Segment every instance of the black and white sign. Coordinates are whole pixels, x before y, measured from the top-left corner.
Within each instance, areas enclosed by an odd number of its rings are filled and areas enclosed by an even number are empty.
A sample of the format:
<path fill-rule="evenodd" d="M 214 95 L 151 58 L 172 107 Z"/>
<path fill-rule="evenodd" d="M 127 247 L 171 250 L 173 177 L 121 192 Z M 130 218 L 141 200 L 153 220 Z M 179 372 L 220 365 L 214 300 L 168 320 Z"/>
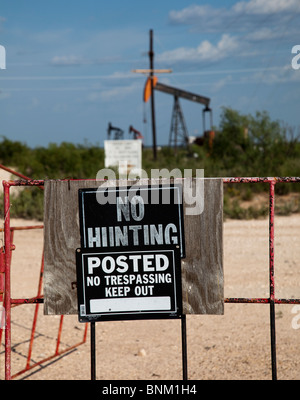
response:
<path fill-rule="evenodd" d="M 159 247 L 172 244 L 180 247 L 181 257 L 185 257 L 185 249 L 183 223 L 182 189 L 181 185 L 160 185 L 162 186 L 115 187 L 88 189 L 79 189 L 79 204 L 81 239 L 82 248 L 121 249 L 125 250 L 130 247 L 146 250 L 150 245 Z"/>
<path fill-rule="evenodd" d="M 181 185 L 162 185 L 160 186 L 141 186 L 137 188 L 115 187 L 79 190 L 79 205 L 81 240 L 81 248 L 76 251 L 79 318 L 80 322 L 105 320 L 159 318 L 179 318 L 182 312 L 181 289 L 181 258 L 185 256 Z"/>
<path fill-rule="evenodd" d="M 155 318 L 178 318 L 182 313 L 181 290 L 181 274 L 179 250 L 175 247 L 171 248 L 165 248 L 158 250 L 116 252 L 112 251 L 102 252 L 83 249 L 77 249 L 77 281 L 79 316 L 80 322 L 87 322 L 105 320 L 140 319 Z"/>

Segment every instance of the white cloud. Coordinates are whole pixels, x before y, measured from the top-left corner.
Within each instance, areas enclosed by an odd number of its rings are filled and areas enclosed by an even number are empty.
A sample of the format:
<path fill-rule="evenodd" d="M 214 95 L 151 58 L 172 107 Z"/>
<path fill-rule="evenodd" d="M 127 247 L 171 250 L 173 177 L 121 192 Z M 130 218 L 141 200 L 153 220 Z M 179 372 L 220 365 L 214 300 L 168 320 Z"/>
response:
<path fill-rule="evenodd" d="M 249 33 L 247 36 L 247 39 L 250 40 L 256 41 L 271 40 L 282 36 L 282 33 L 278 31 L 265 27 L 262 28 Z"/>
<path fill-rule="evenodd" d="M 136 91 L 140 91 L 141 87 L 140 88 L 140 84 L 135 83 L 131 83 L 133 84 L 122 86 L 115 86 L 108 88 L 103 88 L 99 90 L 93 91 L 88 94 L 86 98 L 87 100 L 88 101 L 92 103 L 100 101 L 110 101 L 123 100 L 127 98 L 129 96 Z"/>
<path fill-rule="evenodd" d="M 169 14 L 169 19 L 171 23 L 176 24 L 184 24 L 201 27 L 204 30 L 209 31 L 220 30 L 219 21 L 220 21 L 229 16 L 228 10 L 225 8 L 221 8 L 217 9 L 210 6 L 191 5 L 183 9 L 178 11 L 172 10 Z"/>
<path fill-rule="evenodd" d="M 55 66 L 70 66 L 86 64 L 89 62 L 82 57 L 71 55 L 68 56 L 54 56 L 51 61 L 51 64 Z"/>
<path fill-rule="evenodd" d="M 127 96 L 134 92 L 135 90 L 140 89 L 140 87 L 135 85 L 128 85 L 130 86 L 120 87 L 114 87 L 110 89 L 105 90 L 101 92 L 101 98 L 104 100 L 111 100 L 118 99 L 118 100 L 122 99 L 127 98 Z"/>
<path fill-rule="evenodd" d="M 223 87 L 232 82 L 232 76 L 230 75 L 228 75 L 223 78 L 222 78 L 216 82 L 215 81 L 212 85 L 212 90 L 213 92 L 217 92 L 223 88 Z"/>
<path fill-rule="evenodd" d="M 299 0 L 251 0 L 249 1 L 241 1 L 233 6 L 233 11 L 237 13 L 243 13 L 259 15 L 263 14 L 267 14 L 287 12 L 292 12 L 299 11 Z"/>
<path fill-rule="evenodd" d="M 171 23 L 190 25 L 194 27 L 198 27 L 201 32 L 207 31 L 210 32 L 222 31 L 224 32 L 232 30 L 239 31 L 244 31 L 247 29 L 257 29 L 258 24 L 269 24 L 271 28 L 282 23 L 282 18 L 293 16 L 300 13 L 300 0 L 250 0 L 248 1 L 238 1 L 230 8 L 214 8 L 210 6 L 192 5 L 177 11 L 173 10 L 169 12 L 169 19 Z"/>
<path fill-rule="evenodd" d="M 203 6 L 197 5 L 191 5 L 179 11 L 170 11 L 169 16 L 171 22 L 176 23 L 190 23 L 194 21 L 195 22 L 201 18 L 206 18 L 207 15 L 210 15 L 218 13 L 218 11 L 207 5 Z"/>
<path fill-rule="evenodd" d="M 253 75 L 252 80 L 258 82 L 263 82 L 266 84 L 272 84 L 270 85 L 288 82 L 299 82 L 300 80 L 300 74 L 296 71 L 292 69 L 291 65 L 285 65 L 285 66 L 281 68 L 276 70 L 277 69 L 270 70 L 272 69 L 267 69 L 263 71 L 261 71 Z"/>
<path fill-rule="evenodd" d="M 228 56 L 237 50 L 239 45 L 236 37 L 227 34 L 223 34 L 219 42 L 215 46 L 210 41 L 206 40 L 202 41 L 196 48 L 181 47 L 173 50 L 167 51 L 157 56 L 158 61 L 163 62 L 171 62 L 186 61 L 190 62 L 209 61 L 216 61 L 224 58 Z"/>
<path fill-rule="evenodd" d="M 204 40 L 196 47 L 182 47 L 163 53 L 158 59 L 164 63 L 182 61 L 191 62 L 218 61 L 230 56 L 251 59 L 252 65 L 259 54 L 267 58 L 267 53 L 273 51 L 270 46 L 272 42 L 272 49 L 281 47 L 281 52 L 288 51 L 290 46 L 300 34 L 300 27 L 297 20 L 300 13 L 300 0 L 241 0 L 226 8 L 221 6 L 215 7 L 208 5 L 191 5 L 180 10 L 174 10 L 169 13 L 170 23 L 187 25 L 191 27 L 191 33 L 201 35 L 209 33 L 220 33 L 220 38 L 217 44 L 210 40 Z M 256 60 L 260 65 L 260 60 Z"/>

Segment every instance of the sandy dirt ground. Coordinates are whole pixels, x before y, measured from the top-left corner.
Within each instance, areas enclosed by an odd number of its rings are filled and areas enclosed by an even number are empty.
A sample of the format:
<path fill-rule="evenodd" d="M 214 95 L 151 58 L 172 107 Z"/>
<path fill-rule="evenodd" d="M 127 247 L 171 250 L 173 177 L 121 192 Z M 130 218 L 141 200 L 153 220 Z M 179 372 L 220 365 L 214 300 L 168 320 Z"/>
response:
<path fill-rule="evenodd" d="M 187 317 L 188 378 L 192 380 L 268 380 L 272 378 L 271 367 L 269 304 L 225 304 L 225 313 L 221 316 L 200 315 Z M 146 321 L 96 322 L 96 380 L 182 380 L 181 335 L 181 320 L 152 320 Z M 269 297 L 269 238 L 268 219 L 248 221 L 230 220 L 224 221 L 224 261 L 225 297 Z M 300 298 L 300 214 L 287 217 L 275 217 L 275 298 Z M 37 294 L 43 247 L 43 229 L 15 231 L 14 239 L 15 249 L 12 258 L 12 298 L 30 298 Z M 278 380 L 298 380 L 300 376 L 300 305 L 276 305 L 276 331 Z M 37 366 L 15 378 L 25 380 L 90 380 L 90 334 L 89 329 L 86 342 L 63 355 Z M 25 369 L 33 320 L 36 305 L 22 305 L 12 309 L 12 374 Z M 43 305 L 39 305 L 38 317 L 30 363 L 38 362 L 55 353 L 60 316 L 43 316 Z M 77 321 L 77 316 L 64 316 L 60 350 L 64 350 L 82 340 L 85 326 Z M 2 334 L 0 357 L 0 379 L 4 379 L 4 339 Z M 40 225 L 39 221 L 11 220 L 11 226 L 23 226 Z"/>
<path fill-rule="evenodd" d="M 225 304 L 224 316 L 187 316 L 188 377 L 195 380 L 238 379 L 260 380 L 271 379 L 269 304 Z M 177 320 L 150 321 L 102 322 L 96 324 L 96 376 L 98 380 L 163 380 L 182 380 L 181 341 L 181 322 Z M 268 219 L 246 221 L 228 220 L 224 222 L 224 259 L 225 297 L 268 297 L 269 274 L 268 269 Z M 300 298 L 300 214 L 289 217 L 275 217 L 275 274 L 277 298 Z M 13 252 L 12 267 L 12 298 L 34 297 L 37 293 L 43 245 L 43 230 L 22 230 L 15 232 L 14 243 L 17 249 Z M 276 305 L 276 331 L 278 380 L 297 380 L 300 376 L 300 307 L 291 305 Z M 34 368 L 16 378 L 28 380 L 90 380 L 90 338 L 89 330 L 86 342 L 68 353 Z M 12 375 L 25 368 L 35 305 L 23 305 L 12 309 Z M 55 353 L 60 316 L 43 316 L 43 306 L 40 304 L 31 360 L 32 364 Z M 64 316 L 60 350 L 82 341 L 85 325 L 77 322 L 77 316 Z M 38 221 L 11 220 L 11 226 L 39 225 Z M 2 338 L 0 359 L 1 365 L 1 379 L 4 379 L 4 347 Z"/>

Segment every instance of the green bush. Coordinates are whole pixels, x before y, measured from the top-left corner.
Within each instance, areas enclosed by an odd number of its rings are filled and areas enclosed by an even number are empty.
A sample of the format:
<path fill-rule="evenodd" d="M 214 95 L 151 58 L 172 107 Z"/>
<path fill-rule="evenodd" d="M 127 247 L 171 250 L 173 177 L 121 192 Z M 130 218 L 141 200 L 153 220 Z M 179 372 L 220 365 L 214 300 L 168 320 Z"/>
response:
<path fill-rule="evenodd" d="M 206 144 L 202 146 L 190 145 L 188 151 L 184 149 L 178 149 L 175 155 L 173 148 L 164 147 L 157 151 L 157 161 L 153 160 L 152 148 L 144 148 L 142 158 L 143 162 L 142 166 L 150 178 L 152 169 L 166 169 L 171 170 L 177 168 L 184 174 L 184 169 L 191 169 L 194 173 L 198 169 L 204 169 L 204 177 L 300 176 L 300 144 L 292 129 L 281 124 L 277 121 L 272 121 L 266 111 L 258 112 L 254 115 L 243 115 L 230 108 L 224 108 L 222 112 L 219 129 L 215 129 L 216 134 L 212 149 Z M 29 148 L 25 143 L 10 140 L 3 136 L 0 145 L 0 161 L 3 165 L 13 167 L 26 176 L 33 179 L 92 179 L 96 177 L 98 171 L 104 167 L 104 149 L 88 143 L 76 144 L 64 142 L 60 144 L 51 143 L 46 147 Z M 248 209 L 248 211 L 240 207 L 239 200 L 250 200 L 256 193 L 268 190 L 268 184 L 241 184 L 238 188 L 234 185 L 225 185 L 224 194 L 224 214 L 233 218 L 241 218 L 258 217 L 265 214 L 265 210 Z M 43 192 L 36 188 L 26 188 L 13 200 L 11 212 L 13 216 L 25 218 L 43 218 Z M 276 193 L 280 195 L 300 191 L 300 184 L 276 184 Z M 229 198 L 236 198 L 236 201 L 228 201 Z"/>

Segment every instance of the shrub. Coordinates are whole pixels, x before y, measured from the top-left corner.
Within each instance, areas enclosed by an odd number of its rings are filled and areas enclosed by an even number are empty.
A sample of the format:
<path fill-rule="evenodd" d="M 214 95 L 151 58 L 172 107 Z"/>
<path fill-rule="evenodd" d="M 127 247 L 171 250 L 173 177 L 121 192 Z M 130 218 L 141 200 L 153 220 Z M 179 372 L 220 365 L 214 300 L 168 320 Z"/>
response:
<path fill-rule="evenodd" d="M 152 148 L 143 148 L 143 168 L 151 177 L 151 169 L 161 169 L 166 168 L 170 171 L 175 168 L 181 169 L 182 177 L 184 169 L 204 169 L 204 177 L 300 176 L 300 144 L 292 129 L 281 124 L 277 121 L 272 121 L 266 111 L 258 112 L 254 115 L 243 115 L 230 108 L 223 108 L 221 118 L 220 127 L 215 130 L 216 134 L 212 149 L 205 145 L 201 147 L 192 144 L 188 149 L 178 149 L 175 155 L 174 150 L 167 147 L 160 148 L 157 153 L 157 160 L 153 161 Z M 98 171 L 104 167 L 104 150 L 98 146 L 87 143 L 81 144 L 76 144 L 64 142 L 60 144 L 51 143 L 46 147 L 29 148 L 26 144 L 3 137 L 0 146 L 0 162 L 6 166 L 15 167 L 18 171 L 32 179 L 61 179 L 65 178 L 80 179 L 92 179 L 96 177 Z M 264 210 L 251 209 L 246 211 L 240 207 L 239 200 L 250 200 L 254 193 L 268 190 L 268 184 L 247 184 L 240 187 L 225 185 L 224 213 L 232 218 L 247 218 L 251 215 L 257 217 L 264 214 Z M 12 216 L 42 218 L 43 212 L 42 192 L 38 189 L 28 188 L 13 200 Z M 276 194 L 286 194 L 291 191 L 300 191 L 300 184 L 276 184 Z M 231 197 L 236 197 L 236 201 L 227 201 Z M 238 189 L 238 193 L 233 194 Z"/>

